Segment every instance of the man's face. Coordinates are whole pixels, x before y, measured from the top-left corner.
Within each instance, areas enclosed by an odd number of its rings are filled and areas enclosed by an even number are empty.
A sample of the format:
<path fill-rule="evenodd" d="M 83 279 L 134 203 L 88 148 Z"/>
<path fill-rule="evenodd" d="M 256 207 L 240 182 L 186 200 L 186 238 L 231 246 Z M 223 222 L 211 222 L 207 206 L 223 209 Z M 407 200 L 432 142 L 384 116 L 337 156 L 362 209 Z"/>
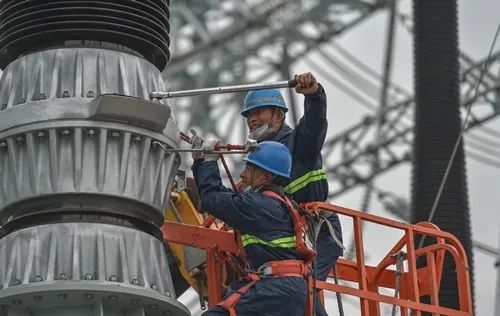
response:
<path fill-rule="evenodd" d="M 249 111 L 246 118 L 247 122 L 250 132 L 254 131 L 258 128 L 271 123 L 271 127 L 277 130 L 281 128 L 284 116 L 283 112 L 275 109 L 275 107 L 259 107 Z"/>
<path fill-rule="evenodd" d="M 269 181 L 269 174 L 258 168 L 253 165 L 247 163 L 244 169 L 240 174 L 241 180 L 241 190 L 245 190 L 247 187 L 254 188 L 260 187 Z"/>

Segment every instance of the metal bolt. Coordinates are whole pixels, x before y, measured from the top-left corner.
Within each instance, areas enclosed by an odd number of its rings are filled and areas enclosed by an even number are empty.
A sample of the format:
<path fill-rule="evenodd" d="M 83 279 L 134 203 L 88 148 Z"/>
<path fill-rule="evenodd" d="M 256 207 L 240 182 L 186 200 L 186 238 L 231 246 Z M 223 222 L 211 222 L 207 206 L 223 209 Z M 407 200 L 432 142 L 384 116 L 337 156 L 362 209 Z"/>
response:
<path fill-rule="evenodd" d="M 132 299 L 131 302 L 132 305 L 136 305 L 140 304 L 140 300 L 138 299 Z"/>
<path fill-rule="evenodd" d="M 6 142 L 0 142 L 0 149 L 4 150 L 8 147 L 7 146 Z"/>
<path fill-rule="evenodd" d="M 46 95 L 44 93 L 40 93 L 38 98 L 39 100 L 43 100 L 46 99 Z"/>
<path fill-rule="evenodd" d="M 109 279 L 111 282 L 117 282 L 118 279 L 116 275 L 111 275 Z"/>
<path fill-rule="evenodd" d="M 158 286 L 155 284 L 151 284 L 151 289 L 155 291 L 158 291 Z"/>
<path fill-rule="evenodd" d="M 84 278 L 86 280 L 92 280 L 93 278 L 93 277 L 92 273 L 87 273 Z"/>
<path fill-rule="evenodd" d="M 108 297 L 110 299 L 108 300 L 115 301 L 117 300 L 117 296 L 116 295 L 112 295 Z"/>
<path fill-rule="evenodd" d="M 89 91 L 87 94 L 87 98 L 95 98 L 95 93 L 93 91 Z"/>
<path fill-rule="evenodd" d="M 112 132 L 111 135 L 114 139 L 118 139 L 120 136 L 120 132 L 114 131 L 116 132 Z"/>
<path fill-rule="evenodd" d="M 59 279 L 62 280 L 67 280 L 68 278 L 66 274 L 67 273 L 61 273 Z"/>
<path fill-rule="evenodd" d="M 71 132 L 70 131 L 69 129 L 65 129 L 61 131 L 61 135 L 65 137 L 69 136 Z"/>
<path fill-rule="evenodd" d="M 39 302 L 43 301 L 43 296 L 37 295 L 38 296 L 34 296 L 33 298 L 35 302 Z"/>
<path fill-rule="evenodd" d="M 22 303 L 22 301 L 18 299 L 14 299 L 16 300 L 13 300 L 13 304 L 16 305 L 21 305 Z"/>
<path fill-rule="evenodd" d="M 58 299 L 62 299 L 60 300 L 65 299 L 67 298 L 67 294 L 61 293 L 60 293 L 57 295 Z"/>
<path fill-rule="evenodd" d="M 164 294 L 166 294 L 166 296 L 171 297 L 171 293 L 172 292 L 168 291 Z"/>
<path fill-rule="evenodd" d="M 69 91 L 64 91 L 62 96 L 63 98 L 67 98 L 71 96 L 70 95 Z"/>
<path fill-rule="evenodd" d="M 7 103 L 5 103 L 1 105 L 1 110 L 5 110 L 7 107 Z"/>
<path fill-rule="evenodd" d="M 36 275 L 35 277 L 35 281 L 38 282 L 39 282 L 43 281 L 43 277 L 40 275 Z"/>
<path fill-rule="evenodd" d="M 150 304 L 149 307 L 151 309 L 158 309 L 158 305 L 156 304 Z"/>
<path fill-rule="evenodd" d="M 89 138 L 93 138 L 95 135 L 95 131 L 93 129 L 89 129 L 87 132 L 87 134 Z"/>
<path fill-rule="evenodd" d="M 45 132 L 44 131 L 40 131 L 37 133 L 37 137 L 42 138 L 46 137 L 45 136 Z"/>
<path fill-rule="evenodd" d="M 92 300 L 93 298 L 93 294 L 84 294 L 84 298 L 87 300 Z"/>
<path fill-rule="evenodd" d="M 131 283 L 134 285 L 138 285 L 139 283 L 138 279 L 134 279 L 136 278 L 132 279 Z"/>
<path fill-rule="evenodd" d="M 22 135 L 20 135 L 16 137 L 16 142 L 17 140 L 18 144 L 20 144 L 24 143 L 25 137 Z"/>
<path fill-rule="evenodd" d="M 142 137 L 140 136 L 135 136 L 134 138 L 134 142 L 137 144 L 141 143 L 142 141 Z"/>

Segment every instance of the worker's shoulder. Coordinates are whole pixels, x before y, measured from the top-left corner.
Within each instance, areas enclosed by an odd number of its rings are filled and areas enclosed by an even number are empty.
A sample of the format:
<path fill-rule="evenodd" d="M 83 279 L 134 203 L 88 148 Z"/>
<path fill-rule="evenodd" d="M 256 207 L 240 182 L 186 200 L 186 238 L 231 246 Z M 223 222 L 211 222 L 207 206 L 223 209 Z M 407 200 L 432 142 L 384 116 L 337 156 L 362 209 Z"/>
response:
<path fill-rule="evenodd" d="M 257 209 L 264 211 L 268 210 L 275 211 L 278 209 L 282 209 L 286 211 L 286 207 L 280 202 L 276 199 L 264 194 L 261 192 L 242 192 L 240 196 L 241 201 L 246 205 L 251 207 Z"/>
<path fill-rule="evenodd" d="M 291 135 L 294 131 L 295 130 L 288 125 L 284 123 L 282 127 L 271 140 L 279 142 L 287 146 Z"/>

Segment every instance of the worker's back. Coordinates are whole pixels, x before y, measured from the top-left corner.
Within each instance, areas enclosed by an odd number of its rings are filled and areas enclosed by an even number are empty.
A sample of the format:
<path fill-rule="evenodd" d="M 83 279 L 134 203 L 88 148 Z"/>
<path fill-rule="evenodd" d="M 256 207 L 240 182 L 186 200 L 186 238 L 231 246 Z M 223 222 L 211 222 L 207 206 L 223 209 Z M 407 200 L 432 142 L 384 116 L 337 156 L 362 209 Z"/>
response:
<path fill-rule="evenodd" d="M 193 170 L 200 192 L 202 208 L 223 221 L 228 225 L 241 232 L 241 239 L 251 271 L 257 271 L 263 264 L 279 260 L 302 259 L 296 250 L 296 240 L 290 211 L 285 204 L 272 197 L 266 195 L 261 191 L 253 191 L 236 194 L 222 185 L 216 162 L 210 161 L 194 161 Z M 262 276 L 261 280 L 245 290 L 245 295 L 239 295 L 237 303 L 234 307 L 238 315 L 304 315 L 306 303 L 307 283 L 303 276 Z M 248 285 L 250 280 L 245 280 L 230 284 L 226 297 Z M 204 313 L 204 315 L 227 315 L 227 310 L 217 307 Z"/>
<path fill-rule="evenodd" d="M 326 201 L 328 194 L 328 184 L 325 173 L 322 169 L 322 157 L 313 151 L 307 151 L 304 147 L 300 140 L 300 136 L 297 135 L 298 131 L 293 129 L 288 125 L 284 124 L 277 134 L 273 136 L 272 140 L 282 143 L 289 148 L 292 156 L 291 180 L 286 188 L 288 192 L 297 203 L 304 203 L 318 201 Z M 321 147 L 317 151 L 321 152 Z"/>
<path fill-rule="evenodd" d="M 242 193 L 240 198 L 253 208 L 253 216 L 247 218 L 248 224 L 241 230 L 242 238 L 242 242 L 252 267 L 256 269 L 266 262 L 275 260 L 298 259 L 303 259 L 295 249 L 295 239 L 292 220 L 288 208 L 282 202 L 260 193 Z"/>

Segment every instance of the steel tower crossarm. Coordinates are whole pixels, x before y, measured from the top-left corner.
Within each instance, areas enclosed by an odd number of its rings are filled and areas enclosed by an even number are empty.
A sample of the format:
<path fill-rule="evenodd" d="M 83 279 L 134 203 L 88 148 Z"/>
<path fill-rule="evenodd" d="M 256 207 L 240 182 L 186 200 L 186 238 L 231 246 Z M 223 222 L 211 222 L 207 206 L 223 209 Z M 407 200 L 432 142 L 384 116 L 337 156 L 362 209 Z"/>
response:
<path fill-rule="evenodd" d="M 329 175 L 330 185 L 331 190 L 330 195 L 334 197 L 344 193 L 358 185 L 363 184 L 369 181 L 395 166 L 411 160 L 411 147 L 413 135 L 413 114 L 414 100 L 411 98 L 390 106 L 383 114 L 383 121 L 381 137 L 374 142 L 373 137 L 379 119 L 376 114 L 366 116 L 357 124 L 343 132 L 326 141 L 324 147 L 324 162 L 326 171 Z M 461 72 L 461 97 L 463 110 L 472 103 L 471 114 L 466 129 L 471 129 L 485 123 L 500 114 L 500 52 L 496 52 L 488 63 L 482 80 L 479 85 L 477 97 L 474 99 L 474 93 L 481 71 L 485 65 L 486 60 L 474 63 L 467 63 L 467 68 L 463 68 Z M 378 154 L 377 168 L 371 169 L 367 167 L 374 163 Z"/>
<path fill-rule="evenodd" d="M 181 0 L 172 4 L 172 11 L 178 14 L 172 14 L 173 32 L 176 40 L 183 43 L 173 47 L 174 51 L 167 73 L 168 77 L 185 70 L 185 67 L 194 61 L 224 58 L 224 62 L 218 67 L 219 71 L 226 69 L 243 57 L 247 59 L 260 58 L 263 51 L 276 44 L 280 44 L 285 40 L 289 43 L 300 44 L 308 46 L 297 50 L 296 54 L 301 51 L 313 49 L 320 42 L 328 39 L 332 36 L 347 30 L 386 5 L 384 1 L 374 0 L 333 1 L 329 0 L 309 1 L 286 0 L 264 1 L 247 1 L 237 0 L 204 2 Z M 232 53 L 220 55 L 224 51 Z"/>
<path fill-rule="evenodd" d="M 177 90 L 255 82 L 267 78 L 275 78 L 279 72 L 280 57 L 272 53 L 278 48 L 281 52 L 284 42 L 289 46 L 290 62 L 296 60 L 332 37 L 348 30 L 367 18 L 373 13 L 386 7 L 385 1 L 373 0 L 334 1 L 330 0 L 307 1 L 289 0 L 261 0 L 249 1 L 237 0 L 215 1 L 196 1 L 180 0 L 172 3 L 171 14 L 172 57 L 164 77 L 169 90 Z M 234 129 L 219 130 L 206 118 L 213 114 L 214 107 L 226 109 L 225 114 L 231 116 L 240 115 L 235 110 L 240 103 L 240 94 L 224 99 L 223 105 L 209 97 L 199 97 L 188 100 L 181 108 L 189 117 L 188 126 L 196 125 L 206 133 L 214 134 L 224 139 L 228 138 L 229 133 L 234 133 Z"/>

